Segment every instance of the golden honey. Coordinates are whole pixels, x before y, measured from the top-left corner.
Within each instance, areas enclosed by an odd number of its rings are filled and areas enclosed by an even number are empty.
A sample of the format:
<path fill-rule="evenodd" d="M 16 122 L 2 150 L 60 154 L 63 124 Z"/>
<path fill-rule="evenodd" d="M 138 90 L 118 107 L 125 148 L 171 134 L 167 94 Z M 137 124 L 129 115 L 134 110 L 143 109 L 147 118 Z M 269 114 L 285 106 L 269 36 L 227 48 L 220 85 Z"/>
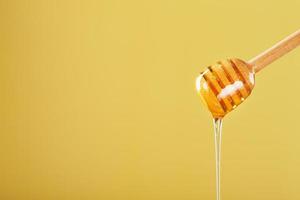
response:
<path fill-rule="evenodd" d="M 237 58 L 233 58 L 220 61 L 210 66 L 197 77 L 196 82 L 196 86 L 197 92 L 200 96 L 206 106 L 212 114 L 214 118 L 222 118 L 228 113 L 234 109 L 246 99 L 250 95 L 255 83 L 255 77 L 253 68 L 245 62 Z"/>

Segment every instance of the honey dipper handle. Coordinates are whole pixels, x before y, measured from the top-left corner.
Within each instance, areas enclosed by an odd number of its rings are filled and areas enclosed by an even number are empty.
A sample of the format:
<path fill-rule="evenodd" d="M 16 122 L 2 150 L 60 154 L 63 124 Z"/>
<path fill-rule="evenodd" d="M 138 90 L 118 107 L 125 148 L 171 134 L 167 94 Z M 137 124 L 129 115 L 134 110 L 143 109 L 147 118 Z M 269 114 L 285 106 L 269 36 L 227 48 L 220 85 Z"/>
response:
<path fill-rule="evenodd" d="M 253 68 L 254 66 L 254 71 L 257 72 L 264 68 L 266 66 L 274 61 L 287 53 L 295 48 L 299 45 L 300 45 L 300 29 L 294 33 L 290 35 L 273 46 L 249 61 L 248 62 Z"/>

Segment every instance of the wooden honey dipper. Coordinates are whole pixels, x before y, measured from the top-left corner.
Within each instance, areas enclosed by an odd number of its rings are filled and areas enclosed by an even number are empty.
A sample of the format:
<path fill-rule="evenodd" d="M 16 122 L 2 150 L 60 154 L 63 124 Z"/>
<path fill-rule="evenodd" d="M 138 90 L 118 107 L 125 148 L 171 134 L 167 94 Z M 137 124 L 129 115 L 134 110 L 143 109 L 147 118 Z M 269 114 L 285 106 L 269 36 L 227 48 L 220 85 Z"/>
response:
<path fill-rule="evenodd" d="M 274 61 L 300 45 L 300 29 L 294 33 L 279 42 L 272 47 L 247 62 L 237 58 L 222 60 L 210 66 L 197 77 L 196 84 L 197 93 L 201 96 L 205 104 L 212 114 L 215 119 L 223 118 L 228 113 L 234 109 L 246 99 L 250 94 L 254 86 L 255 73 L 256 73 Z"/>

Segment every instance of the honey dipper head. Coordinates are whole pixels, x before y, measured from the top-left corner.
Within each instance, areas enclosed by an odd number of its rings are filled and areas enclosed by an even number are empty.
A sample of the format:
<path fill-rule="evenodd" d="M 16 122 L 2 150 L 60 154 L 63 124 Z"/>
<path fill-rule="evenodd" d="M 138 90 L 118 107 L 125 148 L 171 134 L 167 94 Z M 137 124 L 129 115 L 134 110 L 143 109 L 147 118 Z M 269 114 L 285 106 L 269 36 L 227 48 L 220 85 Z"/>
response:
<path fill-rule="evenodd" d="M 223 118 L 226 114 L 234 109 L 246 99 L 250 94 L 254 86 L 255 81 L 254 78 L 254 72 L 251 66 L 245 62 L 239 59 L 233 59 L 221 60 L 215 64 L 210 66 L 196 78 L 196 86 L 197 92 L 202 98 L 205 104 L 212 114 L 214 118 Z"/>

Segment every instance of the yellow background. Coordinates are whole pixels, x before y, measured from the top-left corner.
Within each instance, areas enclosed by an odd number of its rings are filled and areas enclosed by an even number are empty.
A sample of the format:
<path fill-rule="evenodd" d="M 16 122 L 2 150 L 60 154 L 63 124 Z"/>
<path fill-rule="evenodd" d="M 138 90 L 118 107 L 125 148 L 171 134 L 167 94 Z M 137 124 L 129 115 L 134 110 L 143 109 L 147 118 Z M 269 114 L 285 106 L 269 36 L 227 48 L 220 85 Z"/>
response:
<path fill-rule="evenodd" d="M 45 1 L 10 1 L 1 0 L 0 7 L 0 191 L 0 200 L 75 200 L 79 199 L 98 200 L 207 200 L 215 198 L 215 175 L 212 124 L 210 115 L 203 107 L 195 91 L 195 77 L 207 66 L 222 58 L 237 57 L 247 60 L 300 27 L 299 0 L 274 1 L 200 0 L 169 0 Z M 256 87 L 247 101 L 224 120 L 222 163 L 222 199 L 268 200 L 300 199 L 300 155 L 299 100 L 300 49 L 297 49 L 264 70 L 256 77 Z"/>

